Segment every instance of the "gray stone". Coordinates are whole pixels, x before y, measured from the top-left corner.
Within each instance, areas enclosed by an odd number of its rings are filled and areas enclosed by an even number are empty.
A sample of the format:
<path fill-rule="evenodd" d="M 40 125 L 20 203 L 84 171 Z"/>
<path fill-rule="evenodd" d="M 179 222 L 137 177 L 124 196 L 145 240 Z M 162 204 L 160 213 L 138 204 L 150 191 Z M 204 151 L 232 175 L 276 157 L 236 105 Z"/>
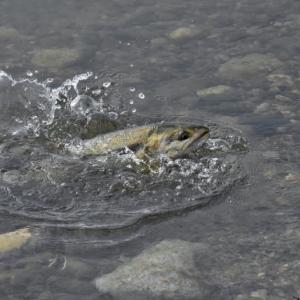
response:
<path fill-rule="evenodd" d="M 278 94 L 280 95 L 276 95 L 275 98 L 276 101 L 282 103 L 291 103 L 294 101 L 290 98 L 285 96 Z"/>
<path fill-rule="evenodd" d="M 194 254 L 206 247 L 199 243 L 194 243 L 178 240 L 165 240 L 151 248 L 144 251 L 139 255 L 132 259 L 129 263 L 121 265 L 114 271 L 95 280 L 96 287 L 100 292 L 112 294 L 118 296 L 126 294 L 146 294 L 157 297 L 163 296 L 169 298 L 195 298 L 203 296 L 203 288 L 201 288 L 201 277 L 199 272 L 196 268 L 194 262 Z"/>
<path fill-rule="evenodd" d="M 300 174 L 294 173 L 288 173 L 285 177 L 284 179 L 288 182 L 295 183 L 300 183 Z"/>
<path fill-rule="evenodd" d="M 251 297 L 247 295 L 240 294 L 238 295 L 233 299 L 236 300 L 256 300 Z"/>
<path fill-rule="evenodd" d="M 20 35 L 18 31 L 14 28 L 4 26 L 0 26 L 0 40 L 13 40 L 19 38 Z"/>
<path fill-rule="evenodd" d="M 251 297 L 253 297 L 255 299 L 266 300 L 267 298 L 267 290 L 263 289 L 262 289 L 255 291 L 251 292 Z"/>
<path fill-rule="evenodd" d="M 261 54 L 257 53 L 253 53 L 242 57 L 236 57 L 232 58 L 220 66 L 217 72 L 218 76 L 225 79 L 237 79 L 237 80 L 255 76 L 266 73 L 270 72 L 282 66 L 282 62 L 275 57 L 271 55 Z"/>
<path fill-rule="evenodd" d="M 270 82 L 272 87 L 279 87 L 277 88 L 284 87 L 289 87 L 293 86 L 294 83 L 292 78 L 291 77 L 291 76 L 283 74 L 270 74 L 267 78 Z"/>
<path fill-rule="evenodd" d="M 292 119 L 297 117 L 297 110 L 295 106 L 291 105 L 282 105 L 276 104 L 274 107 L 278 112 L 282 114 L 285 118 Z"/>
<path fill-rule="evenodd" d="M 269 103 L 265 102 L 264 102 L 260 104 L 256 107 L 254 112 L 257 113 L 262 113 L 269 112 L 271 109 L 271 107 Z"/>
<path fill-rule="evenodd" d="M 205 89 L 199 90 L 195 93 L 202 99 L 209 100 L 229 100 L 235 98 L 237 96 L 233 88 L 229 86 L 225 85 L 218 85 L 216 86 L 210 87 Z"/>
<path fill-rule="evenodd" d="M 80 55 L 78 51 L 76 49 L 66 48 L 55 48 L 53 49 L 44 49 L 36 50 L 32 58 L 32 62 L 35 66 L 49 68 L 60 68 L 66 66 L 75 62 L 79 59 Z"/>
<path fill-rule="evenodd" d="M 182 40 L 190 38 L 194 38 L 194 37 L 198 36 L 204 32 L 204 30 L 193 25 L 192 25 L 188 27 L 181 27 L 169 33 L 169 38 L 173 40 Z"/>
<path fill-rule="evenodd" d="M 24 245 L 30 240 L 32 236 L 32 231 L 28 228 L 22 228 L 17 230 L 0 234 L 0 253 L 3 253 L 21 248 Z"/>

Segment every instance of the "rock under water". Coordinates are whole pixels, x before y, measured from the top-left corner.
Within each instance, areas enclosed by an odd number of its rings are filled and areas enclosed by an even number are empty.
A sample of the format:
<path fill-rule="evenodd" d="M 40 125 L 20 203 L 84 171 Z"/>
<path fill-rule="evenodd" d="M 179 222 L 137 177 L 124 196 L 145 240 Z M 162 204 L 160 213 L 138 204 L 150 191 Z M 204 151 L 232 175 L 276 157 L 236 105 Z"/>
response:
<path fill-rule="evenodd" d="M 120 266 L 113 272 L 96 279 L 95 283 L 98 290 L 103 293 L 108 293 L 118 297 L 122 295 L 142 295 L 156 297 L 160 296 L 173 299 L 182 298 L 198 298 L 203 295 L 204 291 L 201 287 L 201 276 L 195 265 L 194 259 L 194 255 L 198 252 L 207 247 L 203 244 L 199 243 L 193 243 L 180 240 L 166 240 L 144 251 L 129 262 Z"/>
<path fill-rule="evenodd" d="M 16 249 L 20 248 L 23 245 L 30 239 L 32 234 L 31 233 L 29 229 L 30 228 L 22 228 L 15 231 L 10 232 L 2 234 L 0 234 L 0 253 L 2 253 Z"/>

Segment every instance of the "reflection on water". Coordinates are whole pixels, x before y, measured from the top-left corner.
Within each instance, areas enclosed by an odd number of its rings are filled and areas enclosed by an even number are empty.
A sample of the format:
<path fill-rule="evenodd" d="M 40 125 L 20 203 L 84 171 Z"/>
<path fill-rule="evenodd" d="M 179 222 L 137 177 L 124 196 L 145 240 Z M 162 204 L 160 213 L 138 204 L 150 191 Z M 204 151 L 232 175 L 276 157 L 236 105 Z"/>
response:
<path fill-rule="evenodd" d="M 191 276 L 198 299 L 291 299 L 300 295 L 299 244 L 299 111 L 300 79 L 298 2 L 291 0 L 250 1 L 246 0 L 206 1 L 122 2 L 35 1 L 3 0 L 0 4 L 0 199 L 1 233 L 29 226 L 33 237 L 19 250 L 1 253 L 0 289 L 4 299 L 137 299 L 151 299 L 150 291 L 131 288 L 120 296 L 117 287 L 100 295 L 92 280 L 114 273 L 118 267 L 140 274 L 135 263 L 148 251 L 165 267 L 185 265 L 180 257 L 188 255 L 192 271 Z M 65 144 L 78 139 L 88 139 L 99 133 L 161 121 L 200 123 L 210 127 L 210 137 L 202 146 L 185 157 L 172 161 L 162 159 L 159 170 L 148 170 L 129 152 L 124 151 L 94 158 L 79 158 L 67 155 L 63 150 Z M 164 250 L 156 254 L 157 245 L 177 245 L 181 249 L 171 263 L 165 262 Z M 168 299 L 171 286 L 162 284 L 155 292 L 162 291 L 155 298 Z M 146 269 L 166 273 L 154 264 Z M 179 287 L 185 279 L 181 275 L 176 278 Z"/>

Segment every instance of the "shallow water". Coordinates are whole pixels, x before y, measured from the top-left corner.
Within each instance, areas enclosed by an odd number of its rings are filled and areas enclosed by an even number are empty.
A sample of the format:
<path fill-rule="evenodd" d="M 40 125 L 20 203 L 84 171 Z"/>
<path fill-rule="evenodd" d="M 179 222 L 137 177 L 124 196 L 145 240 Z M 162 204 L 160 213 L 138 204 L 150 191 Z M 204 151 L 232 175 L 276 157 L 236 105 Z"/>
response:
<path fill-rule="evenodd" d="M 298 57 L 300 21 L 298 1 L 191 1 L 139 2 L 127 0 L 121 3 L 104 1 L 25 1 L 10 0 L 0 2 L 0 171 L 0 233 L 27 226 L 31 228 L 34 237 L 21 249 L 0 255 L 0 290 L 2 299 L 118 299 L 116 295 L 99 294 L 93 282 L 95 278 L 111 272 L 117 267 L 162 240 L 176 239 L 205 243 L 207 251 L 195 258 L 197 268 L 205 280 L 198 280 L 202 299 L 291 299 L 300 295 L 300 260 L 298 248 L 300 243 L 299 202 L 299 132 L 300 62 Z M 130 151 L 83 159 L 64 153 L 64 146 L 92 131 L 107 131 L 161 121 L 199 123 L 210 127 L 210 137 L 195 151 L 187 157 L 172 161 L 163 159 L 158 170 L 145 170 Z M 87 125 L 96 114 L 101 116 L 101 124 L 96 129 Z M 151 295 L 142 295 L 141 299 L 151 299 Z M 81 107 L 76 101 L 85 98 Z M 125 294 L 122 299 L 133 299 Z"/>

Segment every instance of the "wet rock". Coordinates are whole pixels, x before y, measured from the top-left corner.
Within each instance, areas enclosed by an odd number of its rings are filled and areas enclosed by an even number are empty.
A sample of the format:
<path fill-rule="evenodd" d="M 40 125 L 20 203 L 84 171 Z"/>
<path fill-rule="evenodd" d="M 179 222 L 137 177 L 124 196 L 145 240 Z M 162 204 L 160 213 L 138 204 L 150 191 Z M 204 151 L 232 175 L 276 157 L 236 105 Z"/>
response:
<path fill-rule="evenodd" d="M 254 298 L 254 299 L 261 300 L 266 300 L 267 298 L 267 290 L 263 289 L 262 289 L 255 291 L 251 292 L 250 296 Z"/>
<path fill-rule="evenodd" d="M 267 78 L 271 84 L 271 91 L 276 91 L 285 88 L 289 88 L 293 86 L 294 84 L 292 77 L 288 75 L 282 74 L 270 74 Z"/>
<path fill-rule="evenodd" d="M 95 280 L 96 287 L 100 292 L 109 293 L 118 296 L 126 294 L 147 294 L 151 296 L 158 297 L 162 296 L 168 298 L 200 298 L 203 294 L 203 289 L 201 288 L 200 275 L 194 264 L 194 254 L 204 248 L 204 244 L 194 243 L 178 240 L 167 240 L 161 242 L 153 247 L 144 251 L 128 263 L 120 266 L 114 271 Z"/>
<path fill-rule="evenodd" d="M 32 235 L 29 229 L 30 228 L 24 228 L 14 231 L 2 234 L 0 234 L 0 253 L 2 253 L 20 248 L 22 246 L 30 239 Z"/>
<path fill-rule="evenodd" d="M 60 68 L 71 64 L 76 62 L 79 58 L 80 56 L 79 52 L 75 49 L 67 48 L 56 48 L 54 49 L 46 49 L 36 50 L 32 58 L 32 62 L 35 66 L 47 68 Z"/>
<path fill-rule="evenodd" d="M 235 92 L 233 88 L 229 86 L 225 85 L 219 85 L 211 87 L 205 89 L 199 90 L 195 93 L 202 99 L 209 100 L 230 100 L 234 98 L 236 98 Z"/>
<path fill-rule="evenodd" d="M 164 46 L 167 42 L 167 39 L 163 38 L 156 38 L 152 39 L 150 43 L 153 48 Z"/>
<path fill-rule="evenodd" d="M 291 103 L 293 102 L 291 98 L 281 95 L 276 95 L 275 98 L 276 101 L 282 103 Z"/>
<path fill-rule="evenodd" d="M 270 112 L 271 108 L 271 105 L 269 103 L 265 102 L 264 102 L 260 104 L 256 107 L 254 112 L 257 113 L 261 113 Z"/>
<path fill-rule="evenodd" d="M 266 73 L 270 72 L 282 66 L 282 62 L 274 56 L 264 54 L 255 53 L 240 57 L 236 57 L 232 58 L 220 66 L 217 72 L 218 76 L 225 79 L 233 79 L 237 80 L 255 76 Z"/>
<path fill-rule="evenodd" d="M 291 183 L 300 183 L 300 174 L 294 173 L 288 173 L 285 177 L 284 179 L 288 182 Z"/>
<path fill-rule="evenodd" d="M 169 38 L 173 40 L 181 40 L 195 37 L 203 33 L 203 30 L 200 28 L 195 27 L 197 26 L 191 26 L 187 27 L 181 27 L 169 33 Z"/>
<path fill-rule="evenodd" d="M 281 105 L 277 104 L 273 106 L 275 107 L 274 108 L 286 118 L 291 119 L 297 117 L 297 108 L 292 105 Z"/>
<path fill-rule="evenodd" d="M 245 295 L 241 294 L 234 298 L 234 300 L 258 300 L 267 299 L 265 298 L 264 298 L 252 296 L 252 293 L 251 294 L 251 295 Z M 256 295 L 256 292 L 254 292 L 253 291 L 254 295 Z"/>
<path fill-rule="evenodd" d="M 18 31 L 14 28 L 4 26 L 0 26 L 0 40 L 3 41 L 8 40 L 12 40 L 17 39 L 20 35 Z"/>
<path fill-rule="evenodd" d="M 270 168 L 265 170 L 263 174 L 265 178 L 270 179 L 268 180 L 275 178 L 273 177 L 277 176 L 277 172 L 278 173 L 276 169 L 274 167 L 272 168 L 272 167 Z"/>

